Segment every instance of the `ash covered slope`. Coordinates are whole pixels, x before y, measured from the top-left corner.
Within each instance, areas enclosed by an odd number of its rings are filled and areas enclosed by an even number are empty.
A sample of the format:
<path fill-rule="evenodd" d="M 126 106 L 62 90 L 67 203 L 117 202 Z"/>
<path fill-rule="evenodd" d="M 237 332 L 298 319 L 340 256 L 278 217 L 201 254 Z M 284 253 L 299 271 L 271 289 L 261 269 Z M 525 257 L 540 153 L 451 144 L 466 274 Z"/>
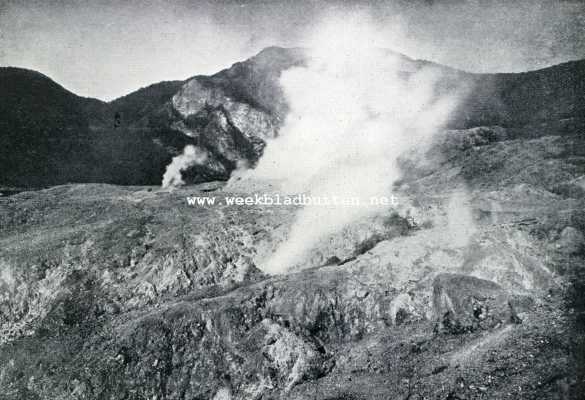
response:
<path fill-rule="evenodd" d="M 552 155 L 576 185 L 581 184 L 585 171 L 563 155 L 572 144 L 557 136 L 528 140 L 476 141 L 474 150 L 454 145 L 448 160 L 435 165 L 433 175 L 407 178 L 398 188 L 403 208 L 355 223 L 316 244 L 309 259 L 299 261 L 305 270 L 284 276 L 268 277 L 256 268 L 284 240 L 293 220 L 296 207 L 230 206 L 188 207 L 184 197 L 195 194 L 222 197 L 230 194 L 208 185 L 179 189 L 170 193 L 147 187 L 120 187 L 108 185 L 69 185 L 17 194 L 0 200 L 0 397 L 8 399 L 142 398 L 211 399 L 294 399 L 483 398 L 577 399 L 582 392 L 582 353 L 584 333 L 582 295 L 585 217 L 582 194 L 549 192 L 546 181 L 522 181 L 527 175 L 517 174 L 517 160 L 500 166 L 497 172 L 509 180 L 465 176 L 465 166 L 489 161 L 495 153 L 516 154 L 535 175 L 546 176 Z M 475 231 L 466 242 L 452 241 L 447 218 L 451 188 L 467 178 Z M 456 133 L 472 140 L 483 137 L 475 130 Z"/>
<path fill-rule="evenodd" d="M 185 174 L 188 182 L 227 179 L 231 171 L 241 162 L 253 165 L 261 154 L 266 140 L 276 135 L 286 113 L 286 105 L 277 81 L 282 71 L 305 62 L 304 50 L 270 47 L 249 59 L 211 76 L 196 76 L 184 82 L 160 82 L 108 103 L 78 97 L 62 88 L 41 74 L 13 68 L 3 68 L 0 72 L 2 95 L 0 135 L 2 146 L 0 184 L 10 186 L 44 186 L 68 182 L 99 182 L 121 184 L 159 184 L 167 164 L 190 143 L 207 149 L 210 156 L 206 165 L 194 167 Z M 516 137 L 535 137 L 553 133 L 570 135 L 583 126 L 585 61 L 576 61 L 538 71 L 516 74 L 470 74 L 422 61 L 417 61 L 401 56 L 405 73 L 428 67 L 440 69 L 444 78 L 441 87 L 446 91 L 465 85 L 470 91 L 468 97 L 450 121 L 449 128 L 467 128 L 486 125 L 498 125 L 509 128 L 510 134 Z"/>

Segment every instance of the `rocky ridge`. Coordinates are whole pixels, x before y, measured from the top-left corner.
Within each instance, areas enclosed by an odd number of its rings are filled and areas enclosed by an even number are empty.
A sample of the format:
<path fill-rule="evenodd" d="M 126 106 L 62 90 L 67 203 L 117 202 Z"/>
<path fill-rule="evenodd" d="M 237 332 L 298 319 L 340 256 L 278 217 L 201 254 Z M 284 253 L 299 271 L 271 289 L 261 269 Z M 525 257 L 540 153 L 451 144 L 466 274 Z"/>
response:
<path fill-rule="evenodd" d="M 0 137 L 2 148 L 0 184 L 7 187 L 43 187 L 71 182 L 87 182 L 132 185 L 159 184 L 166 167 L 188 144 L 199 145 L 209 152 L 209 164 L 196 166 L 186 172 L 186 180 L 191 183 L 227 179 L 233 169 L 242 164 L 254 165 L 260 156 L 267 140 L 276 136 L 288 109 L 278 82 L 281 72 L 292 67 L 303 65 L 307 58 L 303 49 L 270 47 L 251 58 L 210 76 L 195 76 L 185 81 L 160 82 L 108 103 L 76 96 L 41 74 L 16 68 L 1 68 L 0 85 L 4 90 L 0 100 Z M 536 138 L 548 135 L 571 135 L 583 128 L 583 115 L 585 111 L 583 61 L 575 61 L 537 71 L 515 74 L 471 74 L 392 53 L 401 60 L 400 67 L 407 75 L 423 68 L 437 69 L 441 74 L 440 91 L 445 92 L 465 86 L 469 93 L 449 122 L 448 129 L 466 129 L 484 126 L 499 126 L 508 129 L 508 138 Z"/>

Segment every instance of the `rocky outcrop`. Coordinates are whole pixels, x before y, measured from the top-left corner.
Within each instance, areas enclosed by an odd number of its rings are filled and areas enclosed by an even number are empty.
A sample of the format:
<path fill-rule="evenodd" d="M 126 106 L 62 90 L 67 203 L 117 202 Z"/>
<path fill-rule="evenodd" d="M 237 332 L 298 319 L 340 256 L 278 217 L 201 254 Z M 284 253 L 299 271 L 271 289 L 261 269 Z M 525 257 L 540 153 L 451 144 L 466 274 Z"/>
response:
<path fill-rule="evenodd" d="M 470 276 L 453 274 L 441 274 L 436 277 L 433 283 L 433 304 L 435 316 L 443 328 L 452 333 L 458 333 L 481 328 L 485 329 L 506 323 L 521 322 L 511 302 L 510 296 L 498 285 L 491 281 L 484 280 Z"/>
<path fill-rule="evenodd" d="M 173 97 L 171 102 L 173 109 L 177 111 L 179 119 L 173 126 L 191 138 L 194 143 L 211 151 L 209 166 L 216 178 L 227 179 L 232 171 L 239 166 L 254 166 L 261 155 L 267 140 L 275 138 L 286 113 L 287 107 L 279 82 L 281 72 L 289 68 L 300 65 L 304 62 L 305 57 L 301 49 L 268 48 L 246 61 L 235 64 L 230 68 L 211 76 L 197 76 L 187 81 Z M 207 175 L 204 167 L 199 166 L 186 174 L 192 178 L 200 180 Z M 214 163 L 220 168 L 215 168 Z"/>
<path fill-rule="evenodd" d="M 564 253 L 569 254 L 577 254 L 583 251 L 585 247 L 585 239 L 582 233 L 578 230 L 570 226 L 566 226 L 561 232 L 559 236 L 558 240 L 556 244 L 556 248 Z"/>
<path fill-rule="evenodd" d="M 220 108 L 224 110 L 226 116 L 236 129 L 237 129 L 248 138 L 257 137 L 261 139 L 272 138 L 276 136 L 277 126 L 277 120 L 267 113 L 259 110 L 245 103 L 236 101 L 229 97 L 222 88 L 212 86 L 201 79 L 195 78 L 186 83 L 172 99 L 173 107 L 180 113 L 183 118 L 193 117 L 191 119 L 206 118 L 206 113 Z"/>

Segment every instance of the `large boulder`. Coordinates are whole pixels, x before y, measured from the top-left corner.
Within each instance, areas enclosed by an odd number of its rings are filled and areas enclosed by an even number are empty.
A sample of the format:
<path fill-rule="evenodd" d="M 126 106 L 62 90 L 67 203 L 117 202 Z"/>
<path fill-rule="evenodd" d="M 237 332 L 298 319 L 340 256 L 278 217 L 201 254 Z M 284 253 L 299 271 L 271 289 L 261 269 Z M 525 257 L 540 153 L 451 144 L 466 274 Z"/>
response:
<path fill-rule="evenodd" d="M 479 329 L 486 329 L 510 322 L 520 322 L 513 305 L 512 297 L 496 283 L 470 276 L 455 274 L 440 274 L 435 279 L 433 285 L 433 304 L 435 316 L 441 327 L 449 333 L 462 333 Z"/>

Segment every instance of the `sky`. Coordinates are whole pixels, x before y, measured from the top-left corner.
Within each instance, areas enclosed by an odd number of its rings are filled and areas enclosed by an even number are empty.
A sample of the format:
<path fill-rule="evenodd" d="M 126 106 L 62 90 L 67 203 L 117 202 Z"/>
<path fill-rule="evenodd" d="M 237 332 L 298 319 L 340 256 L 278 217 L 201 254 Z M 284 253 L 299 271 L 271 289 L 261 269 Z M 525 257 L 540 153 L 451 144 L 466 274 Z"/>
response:
<path fill-rule="evenodd" d="M 325 1 L 237 0 L 141 0 L 122 1 L 104 0 L 85 1 L 77 0 L 0 0 L 0 66 L 14 66 L 33 69 L 43 73 L 78 95 L 111 100 L 158 81 L 184 79 L 196 75 L 214 73 L 255 54 L 265 47 L 273 45 L 288 47 L 307 45 L 306 38 L 326 15 L 365 13 L 383 36 L 380 46 L 388 47 L 415 58 L 426 59 L 473 72 L 516 72 L 536 69 L 575 59 L 585 58 L 585 2 L 572 0 L 370 0 Z"/>

